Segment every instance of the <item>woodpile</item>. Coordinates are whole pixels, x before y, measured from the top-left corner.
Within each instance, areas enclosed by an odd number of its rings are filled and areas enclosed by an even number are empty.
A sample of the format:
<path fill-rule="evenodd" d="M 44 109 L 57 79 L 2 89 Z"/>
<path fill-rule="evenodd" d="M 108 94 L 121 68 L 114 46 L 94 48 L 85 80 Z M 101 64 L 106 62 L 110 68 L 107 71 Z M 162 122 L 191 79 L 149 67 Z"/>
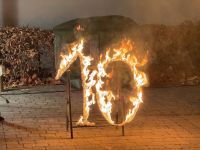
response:
<path fill-rule="evenodd" d="M 40 57 L 44 49 L 53 55 L 53 42 L 54 36 L 52 31 L 42 30 L 38 28 L 29 28 L 25 27 L 21 28 L 9 27 L 1 27 L 0 30 L 0 64 L 4 65 L 6 69 L 3 82 L 6 87 L 14 87 L 20 85 L 32 85 L 46 83 L 51 81 L 52 74 L 47 70 L 43 71 L 43 68 L 41 68 L 41 62 Z"/>

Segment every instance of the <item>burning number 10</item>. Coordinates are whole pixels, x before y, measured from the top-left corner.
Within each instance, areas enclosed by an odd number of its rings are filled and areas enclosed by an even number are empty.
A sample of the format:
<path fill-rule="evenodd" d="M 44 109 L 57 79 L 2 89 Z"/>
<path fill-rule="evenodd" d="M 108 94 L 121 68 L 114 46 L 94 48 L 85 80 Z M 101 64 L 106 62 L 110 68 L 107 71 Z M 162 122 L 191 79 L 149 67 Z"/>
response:
<path fill-rule="evenodd" d="M 130 40 L 122 40 L 119 47 L 107 50 L 105 55 L 101 57 L 97 65 L 97 70 L 89 70 L 89 65 L 90 67 L 92 62 L 93 58 L 89 56 L 85 56 L 83 52 L 84 45 L 84 41 L 80 40 L 79 42 L 72 44 L 68 55 L 61 55 L 62 59 L 59 68 L 57 72 L 56 79 L 59 79 L 62 75 L 71 65 L 79 56 L 80 61 L 83 92 L 83 116 L 81 116 L 78 122 L 78 125 L 91 125 L 95 124 L 88 121 L 90 106 L 95 103 L 95 97 L 96 97 L 99 108 L 102 114 L 108 122 L 112 125 L 123 126 L 123 125 L 132 121 L 139 107 L 139 105 L 142 101 L 142 86 L 147 84 L 147 78 L 145 73 L 138 70 L 137 67 L 141 65 L 144 65 L 147 60 L 145 59 L 140 64 L 135 55 L 131 54 L 132 50 L 133 50 L 133 46 Z M 118 124 L 113 121 L 111 116 L 112 110 L 112 101 L 115 100 L 115 96 L 111 90 L 104 90 L 103 87 L 104 84 L 103 79 L 104 77 L 108 77 L 110 76 L 106 73 L 106 69 L 109 64 L 117 61 L 123 62 L 129 66 L 135 82 L 136 92 L 136 96 L 131 96 L 128 98 L 132 105 L 132 108 L 129 109 L 128 113 L 125 118 L 125 120 Z M 93 90 L 95 86 L 96 91 Z"/>

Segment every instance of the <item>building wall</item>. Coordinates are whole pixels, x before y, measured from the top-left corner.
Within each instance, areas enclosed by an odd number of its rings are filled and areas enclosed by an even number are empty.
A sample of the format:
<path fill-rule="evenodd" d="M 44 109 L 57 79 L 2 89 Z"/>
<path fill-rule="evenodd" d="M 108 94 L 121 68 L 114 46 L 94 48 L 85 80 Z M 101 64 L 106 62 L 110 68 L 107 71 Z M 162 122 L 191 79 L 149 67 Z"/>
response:
<path fill-rule="evenodd" d="M 83 17 L 97 16 L 106 15 L 123 15 L 132 18 L 139 23 L 145 23 L 150 24 L 155 23 L 170 24 L 177 24 L 185 20 L 194 20 L 200 18 L 200 0 L 18 0 L 17 6 L 18 8 L 18 22 L 20 26 L 36 26 L 44 28 L 51 28 L 58 24 L 59 24 L 74 18 Z M 0 16 L 0 26 L 2 23 L 2 10 Z M 2 9 L 1 4 L 3 0 L 0 0 L 0 9 Z"/>

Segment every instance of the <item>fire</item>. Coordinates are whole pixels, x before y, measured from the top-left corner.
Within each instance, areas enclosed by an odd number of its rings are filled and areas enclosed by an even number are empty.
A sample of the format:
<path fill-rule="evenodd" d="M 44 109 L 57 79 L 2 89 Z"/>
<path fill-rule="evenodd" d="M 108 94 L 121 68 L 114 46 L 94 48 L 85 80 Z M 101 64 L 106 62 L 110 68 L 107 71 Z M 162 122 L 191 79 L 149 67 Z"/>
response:
<path fill-rule="evenodd" d="M 79 24 L 76 28 L 76 29 L 79 33 L 80 31 L 83 32 L 85 30 L 84 27 L 83 27 L 80 25 Z"/>
<path fill-rule="evenodd" d="M 144 101 L 142 101 L 142 86 L 146 84 L 147 84 L 147 79 L 146 74 L 138 70 L 137 67 L 143 65 L 147 62 L 146 58 L 141 62 L 143 63 L 139 63 L 138 60 L 135 55 L 132 54 L 133 50 L 133 45 L 130 40 L 122 40 L 120 46 L 116 48 L 110 49 L 107 50 L 105 56 L 101 56 L 101 59 L 97 66 L 97 79 L 96 86 L 95 84 L 96 90 L 97 102 L 101 112 L 105 118 L 110 124 L 119 126 L 123 126 L 123 125 L 132 121 L 139 107 L 139 104 Z M 111 90 L 104 90 L 103 87 L 104 83 L 103 78 L 108 77 L 110 75 L 106 73 L 106 69 L 110 63 L 120 61 L 126 63 L 130 68 L 136 83 L 136 92 L 137 92 L 136 96 L 133 96 L 129 97 L 130 102 L 131 101 L 133 108 L 129 110 L 128 114 L 126 116 L 124 121 L 118 124 L 117 124 L 113 121 L 111 116 L 112 110 L 112 101 L 115 100 L 115 97 Z"/>
<path fill-rule="evenodd" d="M 61 55 L 62 59 L 60 63 L 60 64 L 59 68 L 57 72 L 56 79 L 59 79 L 66 70 L 69 69 L 69 68 L 74 61 L 79 57 L 80 61 L 81 69 L 81 73 L 83 92 L 83 116 L 81 116 L 77 124 L 80 125 L 94 125 L 94 123 L 89 122 L 88 119 L 89 115 L 90 107 L 92 104 L 95 104 L 95 96 L 93 92 L 92 93 L 92 88 L 95 84 L 97 82 L 93 79 L 96 74 L 96 71 L 91 72 L 89 69 L 90 64 L 91 66 L 91 62 L 93 59 L 89 56 L 85 56 L 83 53 L 83 45 L 84 41 L 82 40 L 81 40 L 80 41 L 73 44 L 72 45 L 70 50 L 69 48 L 70 53 L 67 55 Z"/>
<path fill-rule="evenodd" d="M 81 40 L 71 45 L 68 55 L 61 55 L 62 59 L 55 79 L 59 79 L 62 75 L 71 65 L 79 56 L 81 68 L 81 72 L 83 91 L 83 116 L 81 116 L 77 124 L 80 125 L 94 125 L 94 123 L 89 122 L 88 119 L 90 110 L 90 106 L 95 103 L 95 95 L 93 89 L 94 87 L 96 90 L 96 95 L 97 103 L 99 107 L 101 112 L 105 118 L 110 124 L 114 125 L 121 126 L 132 121 L 139 107 L 140 103 L 142 103 L 142 88 L 148 81 L 145 73 L 138 70 L 138 66 L 143 66 L 147 61 L 147 57 L 141 62 L 138 61 L 137 57 L 133 54 L 134 50 L 133 44 L 132 44 L 131 40 L 124 39 L 126 40 L 122 40 L 119 47 L 110 49 L 107 49 L 106 54 L 101 56 L 98 64 L 97 65 L 97 69 L 91 71 L 89 68 L 93 59 L 89 56 L 85 56 L 83 52 L 84 45 L 84 41 Z M 127 98 L 132 103 L 132 108 L 129 109 L 124 121 L 118 124 L 113 121 L 111 116 L 112 110 L 112 101 L 116 99 L 116 97 L 111 90 L 106 90 L 103 88 L 104 84 L 103 78 L 112 76 L 105 72 L 110 63 L 119 61 L 123 62 L 129 66 L 132 74 L 135 81 L 136 96 L 131 96 Z"/>

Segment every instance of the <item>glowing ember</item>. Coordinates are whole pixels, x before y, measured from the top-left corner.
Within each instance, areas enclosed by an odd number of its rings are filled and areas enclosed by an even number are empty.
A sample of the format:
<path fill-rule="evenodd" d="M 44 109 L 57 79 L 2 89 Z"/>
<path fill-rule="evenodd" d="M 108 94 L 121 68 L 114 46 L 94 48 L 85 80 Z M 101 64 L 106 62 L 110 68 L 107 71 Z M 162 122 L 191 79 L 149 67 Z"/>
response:
<path fill-rule="evenodd" d="M 101 112 L 105 118 L 110 124 L 114 125 L 121 126 L 132 121 L 139 107 L 139 105 L 142 101 L 142 86 L 147 84 L 147 78 L 145 74 L 137 69 L 138 67 L 144 65 L 147 61 L 146 57 L 140 64 L 134 53 L 134 48 L 130 40 L 122 40 L 119 47 L 107 50 L 105 55 L 100 57 L 100 61 L 97 66 L 97 70 L 90 71 L 89 68 L 91 65 L 92 58 L 89 56 L 85 56 L 82 51 L 83 49 L 83 40 L 82 40 L 72 45 L 72 47 L 69 51 L 71 52 L 67 55 L 61 55 L 62 58 L 59 69 L 56 76 L 56 79 L 59 79 L 62 75 L 79 56 L 81 68 L 81 72 L 83 91 L 83 116 L 81 116 L 77 124 L 80 125 L 93 125 L 95 124 L 88 121 L 90 106 L 95 103 L 95 95 L 92 89 L 95 85 L 96 90 L 96 94 L 97 102 Z M 110 75 L 106 73 L 106 69 L 110 63 L 118 61 L 123 62 L 129 66 L 135 82 L 135 87 L 136 96 L 132 96 L 128 97 L 129 101 L 131 102 L 132 106 L 129 110 L 127 116 L 126 114 L 125 120 L 118 124 L 113 121 L 111 116 L 112 110 L 112 101 L 116 99 L 114 95 L 111 90 L 106 90 L 102 87 L 104 87 L 104 83 L 103 78 L 109 77 Z"/>

